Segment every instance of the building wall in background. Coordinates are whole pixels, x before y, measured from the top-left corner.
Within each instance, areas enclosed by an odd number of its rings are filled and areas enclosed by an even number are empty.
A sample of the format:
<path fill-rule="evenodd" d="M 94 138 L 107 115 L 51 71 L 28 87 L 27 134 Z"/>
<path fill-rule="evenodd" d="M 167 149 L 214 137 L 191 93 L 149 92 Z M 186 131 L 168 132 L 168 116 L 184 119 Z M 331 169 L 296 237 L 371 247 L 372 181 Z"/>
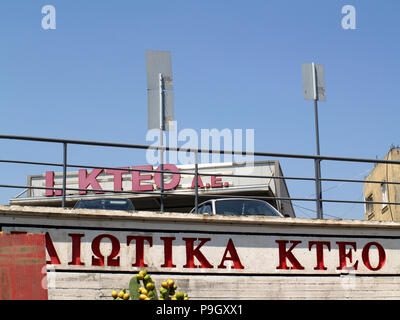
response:
<path fill-rule="evenodd" d="M 384 182 L 400 182 L 400 165 L 379 163 L 374 168 L 370 174 L 366 177 L 364 185 L 364 197 L 365 201 L 388 202 L 400 202 L 400 184 L 389 184 Z M 393 221 L 400 221 L 400 205 L 386 204 L 382 204 L 365 204 L 365 216 L 366 220 Z M 396 148 L 392 148 L 384 158 L 384 160 L 396 160 L 400 161 L 400 149 Z M 382 183 L 368 183 L 369 180 L 382 181 Z"/>

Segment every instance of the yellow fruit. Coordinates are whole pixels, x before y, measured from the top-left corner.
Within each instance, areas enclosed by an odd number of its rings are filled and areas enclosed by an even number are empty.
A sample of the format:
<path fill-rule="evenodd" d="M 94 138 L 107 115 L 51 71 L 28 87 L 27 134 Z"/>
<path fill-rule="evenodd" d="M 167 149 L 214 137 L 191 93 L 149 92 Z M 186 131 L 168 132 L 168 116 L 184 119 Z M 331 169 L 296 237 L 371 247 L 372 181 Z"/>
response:
<path fill-rule="evenodd" d="M 147 274 L 147 270 L 145 269 L 140 271 L 143 275 L 144 276 L 148 275 Z"/>
<path fill-rule="evenodd" d="M 161 286 L 164 288 L 168 288 L 168 285 L 166 281 L 165 281 L 161 283 Z"/>
<path fill-rule="evenodd" d="M 141 291 L 142 294 L 147 296 L 148 292 L 147 290 L 143 288 Z"/>
<path fill-rule="evenodd" d="M 122 299 L 125 293 L 121 290 L 118 295 L 118 297 L 120 297 Z"/>
<path fill-rule="evenodd" d="M 141 300 L 144 300 L 149 297 L 145 296 L 147 295 L 142 294 L 139 296 L 140 301 Z"/>
<path fill-rule="evenodd" d="M 124 300 L 128 300 L 130 298 L 130 294 L 129 293 L 125 293 L 123 297 Z"/>
<path fill-rule="evenodd" d="M 145 275 L 147 276 L 144 276 L 143 280 L 147 282 L 151 282 L 151 278 L 150 275 Z"/>
<path fill-rule="evenodd" d="M 147 297 L 143 300 L 152 300 L 148 297 Z"/>
<path fill-rule="evenodd" d="M 182 292 L 176 292 L 176 294 L 175 295 L 178 300 L 183 300 L 184 298 L 184 293 Z"/>
<path fill-rule="evenodd" d="M 159 291 L 160 291 L 161 294 L 165 294 L 167 291 L 167 289 L 163 287 L 161 287 Z"/>
<path fill-rule="evenodd" d="M 139 272 L 136 276 L 138 280 L 143 280 L 144 276 L 143 274 Z"/>
<path fill-rule="evenodd" d="M 140 287 L 138 290 L 139 293 L 143 292 L 141 291 L 145 289 L 144 287 Z"/>
<path fill-rule="evenodd" d="M 189 300 L 189 298 L 188 297 L 184 297 L 184 300 Z"/>
<path fill-rule="evenodd" d="M 170 299 L 172 300 L 176 300 L 178 299 L 174 296 Z"/>
<path fill-rule="evenodd" d="M 170 288 L 171 287 L 174 285 L 174 280 L 170 279 L 167 280 L 167 284 Z"/>
<path fill-rule="evenodd" d="M 146 285 L 146 289 L 149 291 L 154 289 L 154 287 L 155 287 L 153 283 L 147 283 Z"/>
<path fill-rule="evenodd" d="M 117 291 L 112 291 L 111 295 L 114 299 L 118 297 L 118 295 Z"/>

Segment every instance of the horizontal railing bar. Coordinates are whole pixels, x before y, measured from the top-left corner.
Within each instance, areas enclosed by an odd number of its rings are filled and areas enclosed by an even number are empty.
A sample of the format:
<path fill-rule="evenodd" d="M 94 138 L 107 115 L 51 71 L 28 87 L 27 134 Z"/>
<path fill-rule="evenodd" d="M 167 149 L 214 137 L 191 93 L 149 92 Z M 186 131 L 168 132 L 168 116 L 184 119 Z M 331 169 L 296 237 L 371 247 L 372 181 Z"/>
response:
<path fill-rule="evenodd" d="M 388 181 L 370 180 L 366 180 L 348 179 L 342 179 L 324 178 L 320 178 L 321 181 L 332 182 L 348 182 L 365 183 L 365 184 L 372 183 L 378 183 L 383 184 L 381 183 L 388 184 L 400 184 L 400 182 L 396 181 Z"/>
<path fill-rule="evenodd" d="M 325 202 L 344 203 L 364 204 L 377 204 L 396 205 L 400 205 L 400 202 L 390 202 L 372 201 L 366 201 L 348 200 L 344 200 L 326 199 L 321 199 L 321 201 Z"/>
<path fill-rule="evenodd" d="M 195 175 L 195 172 L 188 171 L 182 172 L 182 171 L 158 170 L 135 169 L 131 168 L 111 167 L 100 166 L 68 164 L 67 163 L 67 167 L 76 168 L 106 169 L 107 170 L 117 170 L 133 172 L 134 171 L 138 172 L 159 173 L 175 174 L 188 175 Z M 220 174 L 212 173 L 199 173 L 199 175 L 204 176 L 209 176 L 230 177 L 248 178 L 271 179 L 281 179 L 296 180 L 315 181 L 315 178 L 305 177 L 293 177 L 273 176 L 251 175 Z M 56 163 L 38 162 L 30 161 L 8 160 L 0 160 L 0 163 L 30 164 L 31 165 L 54 166 L 58 166 L 62 167 L 64 164 Z M 218 169 L 218 167 L 215 168 Z"/>
<path fill-rule="evenodd" d="M 147 145 L 134 144 L 116 143 L 92 141 L 49 138 L 12 135 L 0 135 L 0 139 L 22 140 L 31 141 L 43 142 L 62 143 L 82 145 L 87 145 L 109 147 L 131 148 L 138 149 L 148 149 L 170 151 L 195 152 L 203 153 L 226 154 L 269 157 L 310 159 L 315 160 L 314 159 L 335 161 L 354 162 L 375 163 L 398 164 L 400 165 L 400 161 L 392 160 L 369 159 L 363 158 L 357 158 L 339 157 L 316 155 L 287 154 L 283 153 L 276 153 L 254 152 L 226 150 L 209 150 L 201 149 L 181 148 Z"/>
<path fill-rule="evenodd" d="M 135 169 L 131 168 L 109 167 L 100 166 L 67 164 L 67 167 L 78 168 L 104 169 L 109 170 L 119 170 L 144 172 L 155 173 L 160 173 L 188 175 L 195 175 L 195 172 L 187 171 L 183 172 L 179 172 L 167 170 L 157 170 Z M 294 180 L 315 181 L 315 178 L 307 177 L 293 177 L 273 176 L 251 175 L 246 175 L 206 173 L 201 173 L 198 174 L 204 176 L 213 176 L 217 175 L 220 177 L 231 177 L 248 178 L 269 179 Z M 324 178 L 320 178 L 321 181 L 330 182 L 343 182 L 366 183 L 375 183 L 396 184 L 400 184 L 400 182 L 396 181 L 363 180 L 355 179 L 344 179 Z M 42 162 L 11 160 L 0 159 L 0 163 L 28 164 L 31 165 L 54 166 L 62 167 L 64 165 L 59 163 Z"/>
<path fill-rule="evenodd" d="M 63 166 L 63 164 L 58 163 L 40 162 L 28 161 L 12 160 L 8 160 L 0 159 L 0 163 L 5 163 L 22 164 L 36 165 L 49 166 Z"/>
<path fill-rule="evenodd" d="M 27 141 L 45 142 L 54 143 L 62 143 L 82 145 L 101 146 L 109 147 L 132 148 L 141 149 L 145 149 L 152 148 L 157 149 L 156 147 L 136 144 L 115 143 L 94 141 L 76 140 L 67 139 L 51 138 L 35 137 L 29 136 L 7 135 L 0 135 L 0 139 L 20 140 Z"/>
<path fill-rule="evenodd" d="M 67 164 L 67 167 L 78 168 L 104 169 L 109 170 L 123 170 L 131 172 L 136 171 L 140 172 L 159 173 L 175 174 L 188 175 L 195 175 L 195 172 L 187 171 L 183 172 L 179 172 L 167 170 L 157 170 L 135 169 L 131 168 L 109 167 L 100 166 Z M 231 177 L 248 178 L 269 179 L 294 180 L 315 181 L 315 178 L 307 177 L 293 177 L 273 176 L 251 175 L 246 175 L 206 173 L 199 172 L 199 175 L 204 176 L 213 176 L 217 175 L 220 177 Z M 321 181 L 330 182 L 343 182 L 366 183 L 375 183 L 396 184 L 400 184 L 400 182 L 396 181 L 363 180 L 355 179 L 346 179 L 324 178 L 320 178 Z M 61 167 L 64 165 L 60 163 L 41 162 L 0 159 L 0 163 L 28 164 L 30 165 L 55 166 Z"/>
<path fill-rule="evenodd" d="M 278 200 L 309 201 L 316 201 L 312 198 L 298 198 L 278 197 L 256 196 L 220 195 L 222 194 L 204 194 L 204 192 L 199 192 L 199 196 L 223 198 L 242 198 L 265 199 Z M 104 194 L 109 193 L 114 193 L 137 194 L 156 195 L 160 195 L 160 192 L 148 191 L 142 191 L 144 192 L 136 191 L 128 191 L 124 190 L 120 191 L 116 190 L 93 189 L 71 188 L 67 188 L 66 191 L 77 191 L 96 192 L 100 192 Z M 61 191 L 61 188 L 49 187 L 32 186 L 12 185 L 0 184 L 0 188 L 24 188 L 29 189 L 50 190 L 54 190 Z M 164 195 L 185 196 L 191 196 L 195 193 L 193 189 L 193 194 L 181 193 L 171 193 L 167 191 L 164 191 Z M 56 197 L 60 197 L 59 199 L 61 200 L 61 196 L 49 196 L 48 199 L 53 199 Z M 78 194 L 74 195 L 68 195 L 71 196 L 88 196 L 86 195 L 81 195 Z"/>
<path fill-rule="evenodd" d="M 142 192 L 138 191 L 115 190 L 93 189 L 71 188 L 67 188 L 66 191 L 80 191 L 104 193 L 115 193 L 136 194 L 154 194 L 159 195 L 160 193 L 159 192 L 145 191 Z M 50 187 L 30 186 L 14 185 L 0 184 L 0 187 L 5 188 L 21 188 L 34 189 L 45 190 L 62 191 L 62 187 Z M 48 196 L 49 199 L 53 197 L 58 197 L 56 196 Z M 84 194 L 80 195 L 80 194 L 75 195 L 78 196 L 85 196 Z"/>
<path fill-rule="evenodd" d="M 257 196 L 243 196 L 235 195 L 213 194 L 204 194 L 204 191 L 199 193 L 200 196 L 222 198 L 240 198 L 263 199 L 277 200 L 288 201 L 315 201 L 315 198 L 301 198 L 279 197 Z M 93 192 L 112 193 L 135 194 L 160 195 L 160 192 L 149 191 L 145 191 L 141 192 L 140 191 L 112 190 L 91 189 L 73 188 L 67 188 L 66 191 L 80 191 Z M 370 201 L 343 200 L 329 199 L 321 199 L 321 201 L 326 202 L 342 203 L 369 204 L 377 204 L 396 205 L 400 205 L 400 202 L 392 202 Z M 56 190 L 61 191 L 61 188 L 49 187 L 30 186 L 14 185 L 7 185 L 1 184 L 0 187 L 5 188 L 18 188 L 35 189 L 52 190 Z M 164 195 L 185 196 L 192 196 L 192 193 L 189 194 L 185 193 L 169 193 L 168 191 L 164 191 Z M 86 196 L 77 194 L 78 195 L 69 195 L 72 196 Z M 53 196 L 48 199 L 53 199 L 58 196 Z M 61 196 L 59 198 L 61 201 Z"/>

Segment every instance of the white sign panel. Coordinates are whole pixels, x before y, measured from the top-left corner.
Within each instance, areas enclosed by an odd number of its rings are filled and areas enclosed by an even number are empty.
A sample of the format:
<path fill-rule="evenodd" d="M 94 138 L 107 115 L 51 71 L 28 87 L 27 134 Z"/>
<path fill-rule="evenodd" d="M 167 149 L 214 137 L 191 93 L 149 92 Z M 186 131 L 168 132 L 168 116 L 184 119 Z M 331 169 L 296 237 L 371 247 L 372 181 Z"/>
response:
<path fill-rule="evenodd" d="M 307 63 L 303 63 L 302 66 L 303 95 L 305 100 L 313 100 L 326 101 L 326 94 L 324 76 L 324 67 L 323 65 Z M 313 69 L 313 65 L 315 69 L 315 73 Z M 315 87 L 316 89 L 316 95 L 315 92 Z"/>
<path fill-rule="evenodd" d="M 67 195 L 85 195 L 91 192 L 90 190 L 98 190 L 94 193 L 100 194 L 112 191 L 122 191 L 149 192 L 161 189 L 161 173 L 151 171 L 160 171 L 160 167 L 154 167 L 151 165 L 142 165 L 140 166 L 128 166 L 124 168 L 114 169 L 81 169 L 77 172 L 69 172 L 67 175 L 67 188 L 76 189 L 87 189 L 88 191 L 83 190 L 79 191 L 67 191 Z M 233 177 L 228 175 L 239 175 L 248 174 L 247 168 L 239 165 L 225 164 L 219 164 L 207 165 L 199 164 L 198 190 L 232 190 L 244 188 L 270 188 L 275 193 L 275 187 L 272 179 Z M 165 179 L 164 188 L 165 192 L 193 192 L 196 184 L 196 180 L 193 174 L 185 174 L 185 172 L 194 172 L 194 166 L 178 166 L 171 164 L 164 164 L 164 170 L 171 172 L 164 175 Z M 33 189 L 29 191 L 30 197 L 49 197 L 60 196 L 62 192 L 62 173 L 56 173 L 52 171 L 47 171 L 44 175 L 31 176 L 27 179 L 30 186 L 42 187 L 59 188 L 61 190 L 53 190 Z M 251 174 L 261 176 L 272 176 L 276 170 L 276 166 L 275 162 L 266 162 L 262 163 L 255 163 Z M 201 174 L 206 172 L 206 176 Z"/>

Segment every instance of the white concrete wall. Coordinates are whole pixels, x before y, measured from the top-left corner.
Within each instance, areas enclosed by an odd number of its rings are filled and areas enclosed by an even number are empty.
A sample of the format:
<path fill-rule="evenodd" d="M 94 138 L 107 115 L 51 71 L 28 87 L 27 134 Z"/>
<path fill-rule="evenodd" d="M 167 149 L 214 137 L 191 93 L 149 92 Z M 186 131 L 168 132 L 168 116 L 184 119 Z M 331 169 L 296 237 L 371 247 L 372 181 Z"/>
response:
<path fill-rule="evenodd" d="M 259 217 L 222 217 L 169 213 L 100 211 L 36 207 L 0 206 L 0 223 L 4 232 L 19 231 L 49 233 L 61 264 L 48 265 L 49 299 L 108 299 L 112 290 L 128 287 L 129 280 L 140 268 L 132 267 L 137 249 L 134 244 L 126 245 L 126 235 L 139 235 L 153 237 L 153 245 L 144 245 L 144 261 L 148 264 L 146 268 L 159 285 L 162 280 L 174 278 L 180 290 L 188 293 L 192 299 L 400 299 L 400 222 L 382 222 Z M 112 234 L 120 243 L 119 266 L 92 266 L 92 244 L 95 237 L 102 234 Z M 187 260 L 187 244 L 183 237 L 210 238 L 200 250 L 213 266 L 212 268 L 188 268 L 183 266 Z M 233 241 L 243 269 L 235 269 L 229 259 L 223 263 L 228 268 L 218 268 L 227 247 L 228 238 Z M 175 237 L 172 248 L 174 268 L 162 268 L 164 243 L 159 240 L 160 235 Z M 84 265 L 70 265 L 72 254 L 71 232 L 83 234 L 80 257 Z M 310 246 L 310 241 L 329 243 L 330 249 L 323 247 L 323 268 L 315 270 L 318 261 L 316 246 Z M 286 269 L 279 269 L 280 260 L 279 241 L 286 241 Z M 101 253 L 107 257 L 111 251 L 111 244 L 104 240 L 101 246 Z M 288 252 L 292 253 L 304 269 L 295 270 Z M 346 243 L 344 250 L 340 251 L 338 243 Z M 301 242 L 290 250 L 294 240 Z M 339 269 L 341 258 L 346 268 Z M 199 266 L 199 261 L 194 257 L 193 262 Z M 225 257 L 232 256 L 232 250 Z M 366 266 L 366 258 L 370 265 Z"/>
<path fill-rule="evenodd" d="M 179 290 L 189 294 L 189 298 L 195 300 L 199 299 L 206 300 L 214 299 L 239 300 L 264 300 L 283 299 L 288 300 L 311 299 L 315 300 L 350 299 L 366 299 L 370 300 L 383 299 L 400 299 L 400 280 L 399 276 L 379 277 L 356 277 L 348 276 L 330 277 L 312 276 L 306 277 L 296 276 L 292 277 L 272 276 L 250 276 L 242 277 L 193 275 L 189 277 L 181 275 L 165 274 L 165 276 L 152 275 L 157 285 L 169 278 L 173 278 L 179 287 Z M 127 274 L 115 274 L 93 273 L 88 274 L 72 272 L 68 273 L 56 273 L 54 287 L 49 288 L 48 294 L 49 299 L 64 300 L 74 300 L 78 299 L 87 300 L 111 299 L 110 295 L 112 291 L 127 288 L 131 275 Z"/>

